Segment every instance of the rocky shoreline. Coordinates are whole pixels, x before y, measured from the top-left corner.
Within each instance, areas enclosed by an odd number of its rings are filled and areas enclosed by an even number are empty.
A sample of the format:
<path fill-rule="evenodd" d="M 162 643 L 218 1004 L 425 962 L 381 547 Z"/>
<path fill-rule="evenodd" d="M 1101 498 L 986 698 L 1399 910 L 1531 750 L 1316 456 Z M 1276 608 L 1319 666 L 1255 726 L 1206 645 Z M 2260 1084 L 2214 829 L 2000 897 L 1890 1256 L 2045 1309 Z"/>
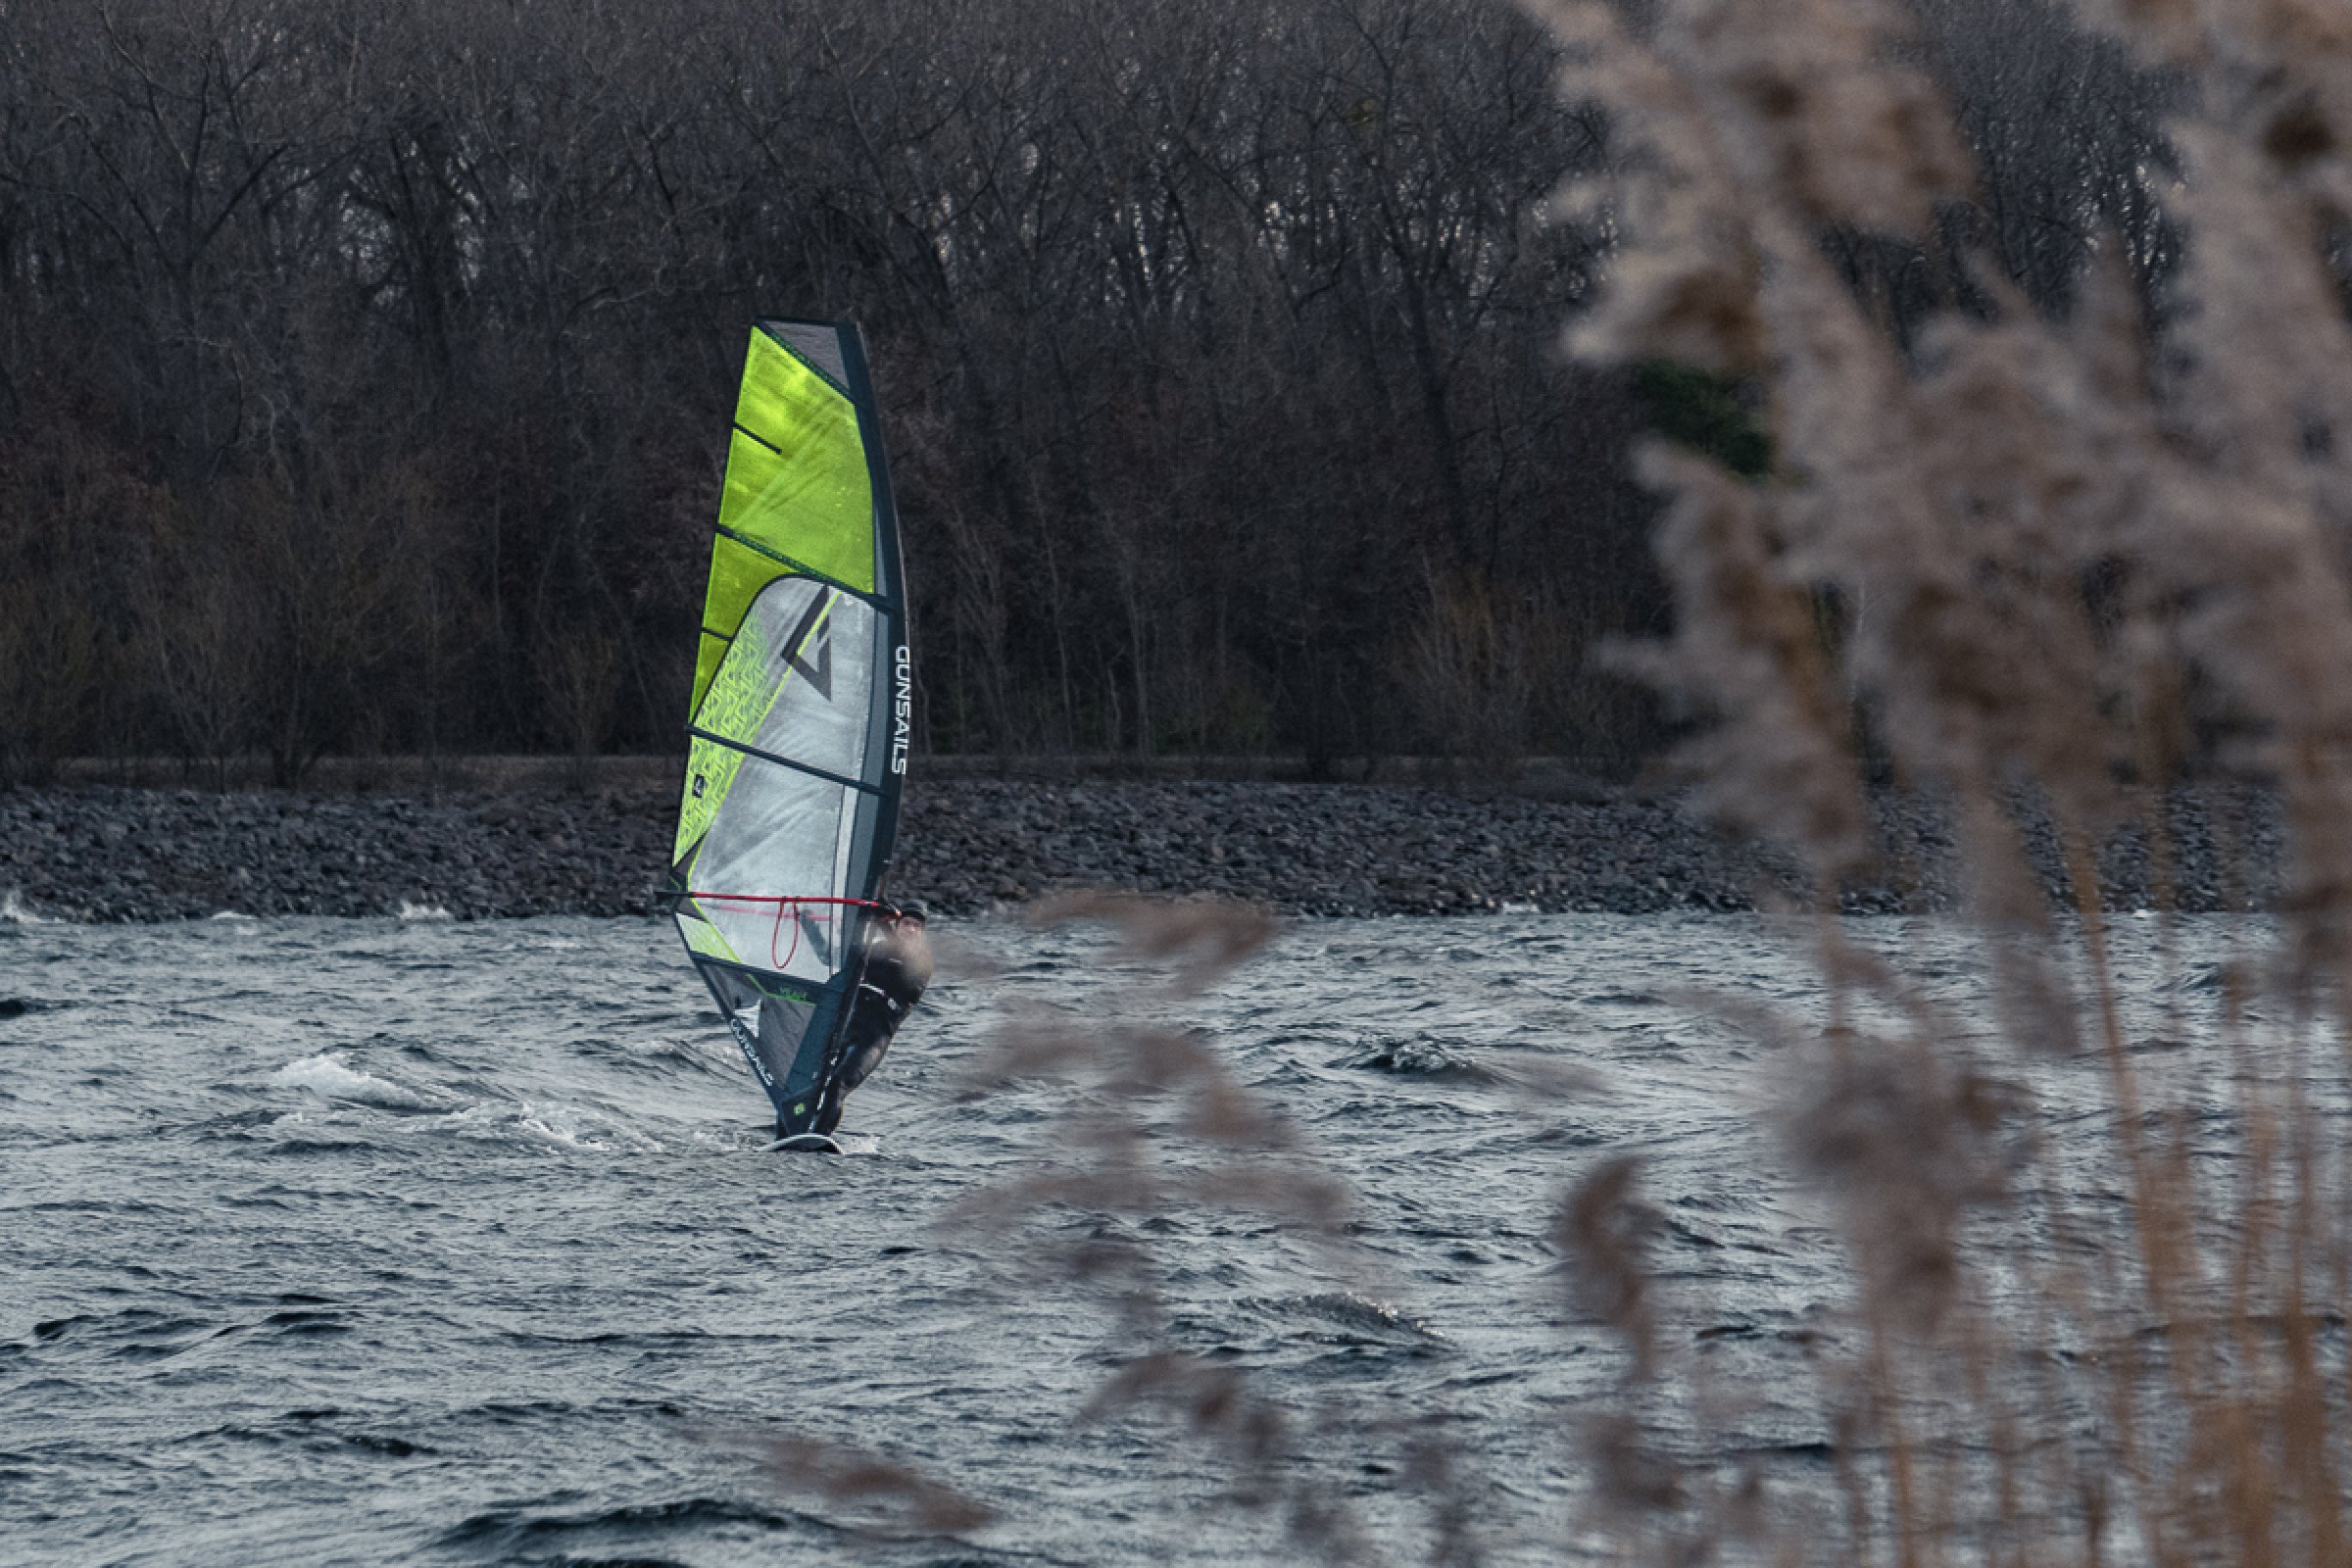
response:
<path fill-rule="evenodd" d="M 951 915 L 971 915 L 1075 886 L 1235 897 L 1301 915 L 1443 914 L 1499 910 L 1643 912 L 1744 909 L 1800 900 L 1802 882 L 1786 862 L 1712 833 L 1673 802 L 1626 792 L 1571 801 L 1428 787 L 1205 780 L 946 776 L 909 792 L 892 889 Z M 365 916 L 429 911 L 459 917 L 648 914 L 668 853 L 674 809 L 667 788 L 642 781 L 621 788 L 396 795 L 211 791 L 91 785 L 0 791 L 0 914 L 89 921 L 154 921 L 232 913 Z M 2190 910 L 2245 907 L 2264 902 L 2280 858 L 2276 812 L 2262 800 L 2236 795 L 2226 810 L 2190 799 L 2174 805 L 2175 905 Z M 1912 798 L 1887 796 L 1877 804 L 1884 870 L 1841 900 L 1854 912 L 1931 911 L 1951 905 L 1952 844 L 1936 812 Z M 2110 907 L 2148 903 L 2145 849 L 2125 833 L 2101 857 Z M 2054 847 L 2043 834 L 2033 858 L 2053 894 L 2065 896 Z"/>

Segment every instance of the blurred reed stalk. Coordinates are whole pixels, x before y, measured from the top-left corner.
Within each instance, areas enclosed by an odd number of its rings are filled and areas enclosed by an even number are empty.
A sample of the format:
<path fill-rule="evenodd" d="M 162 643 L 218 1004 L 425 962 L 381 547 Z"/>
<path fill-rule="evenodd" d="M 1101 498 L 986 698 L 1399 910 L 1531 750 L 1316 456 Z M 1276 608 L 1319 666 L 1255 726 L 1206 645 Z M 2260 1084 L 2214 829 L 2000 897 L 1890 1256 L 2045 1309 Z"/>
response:
<path fill-rule="evenodd" d="M 1220 900 L 1178 904 L 1126 895 L 1078 893 L 1032 906 L 1028 922 L 1038 930 L 1079 921 L 1106 923 L 1121 939 L 1088 994 L 1067 1007 L 1007 1014 L 991 1049 L 967 1071 L 965 1091 L 977 1101 L 1041 1078 L 1063 1085 L 1065 1110 L 1049 1138 L 1058 1156 L 1033 1176 L 985 1190 L 957 1206 L 948 1221 L 955 1233 L 997 1235 L 996 1255 L 1017 1259 L 1028 1284 L 1096 1291 L 1111 1308 L 1115 1369 L 1080 1415 L 1093 1421 L 1135 1410 L 1170 1416 L 1229 1462 L 1232 1505 L 1273 1518 L 1289 1551 L 1340 1565 L 1389 1561 L 1349 1503 L 1300 1467 L 1301 1421 L 1260 1392 L 1246 1370 L 1186 1349 L 1172 1331 L 1149 1223 L 1171 1213 L 1238 1212 L 1305 1243 L 1337 1272 L 1352 1268 L 1343 1230 L 1353 1195 L 1303 1152 L 1287 1121 L 1236 1079 L 1209 1040 L 1167 1024 L 1161 1015 L 1258 952 L 1277 927 L 1264 912 Z M 1438 1556 L 1457 1520 L 1442 1471 L 1410 1471 L 1434 1492 Z"/>
<path fill-rule="evenodd" d="M 2143 292 L 2104 246 L 2055 308 L 2033 305 L 1967 237 L 1980 178 L 1938 71 L 1933 29 L 2029 7 L 1870 0 L 1528 0 L 1571 52 L 1563 92 L 1611 115 L 1614 167 L 1563 192 L 1564 209 L 1603 215 L 1622 239 L 1605 294 L 1571 341 L 1594 361 L 1682 364 L 1750 388 L 1775 460 L 1760 479 L 1660 444 L 1644 466 L 1671 503 L 1657 544 L 1676 595 L 1675 634 L 1632 658 L 1711 724 L 1686 757 L 1716 813 L 1799 855 L 1812 873 L 1830 1028 L 1792 1044 L 1810 1068 L 1784 1124 L 1791 1156 L 1829 1194 L 1856 1270 L 1859 1348 L 1821 1358 L 1846 1515 L 1794 1536 L 1747 1516 L 1767 1555 L 1806 1561 L 2345 1563 L 2346 1542 L 2345 989 L 2352 926 L 2352 604 L 2345 587 L 2352 380 L 2343 255 L 2352 220 L 2352 13 L 2330 0 L 2110 0 L 2082 9 L 2173 84 L 2172 162 L 2139 174 L 2183 240 L 2171 276 Z M 2176 792 L 2219 780 L 2275 792 L 2291 844 L 2277 931 L 2249 929 L 2218 1040 L 2158 1079 L 2127 1034 L 2120 1001 L 2180 977 L 2118 970 L 2095 864 L 2101 844 L 2136 825 L 2164 877 Z M 1834 918 L 1839 885 L 1870 862 L 1873 773 L 1947 803 L 1966 870 L 1966 916 L 1996 965 L 1996 1030 L 1932 1008 L 1900 965 L 1865 958 Z M 1627 1335 L 1638 1386 L 1659 1377 L 1660 1307 L 1639 1285 L 1638 1171 L 1604 1166 L 1566 1203 L 1560 1233 Z M 2104 1063 L 2121 1217 L 2061 1180 L 2030 1088 L 2034 1066 L 2088 1052 Z M 1677 1484 L 1624 1487 L 1626 1544 L 1701 1556 L 1732 1539 Z M 1836 264 L 1858 241 L 1915 259 L 1944 289 L 1927 328 L 1898 334 L 1881 301 Z M 2056 828 L 2072 902 L 2053 909 L 2026 851 L 2035 818 Z M 1615 1417 L 1600 1432 L 1621 1450 L 1640 1436 Z"/>

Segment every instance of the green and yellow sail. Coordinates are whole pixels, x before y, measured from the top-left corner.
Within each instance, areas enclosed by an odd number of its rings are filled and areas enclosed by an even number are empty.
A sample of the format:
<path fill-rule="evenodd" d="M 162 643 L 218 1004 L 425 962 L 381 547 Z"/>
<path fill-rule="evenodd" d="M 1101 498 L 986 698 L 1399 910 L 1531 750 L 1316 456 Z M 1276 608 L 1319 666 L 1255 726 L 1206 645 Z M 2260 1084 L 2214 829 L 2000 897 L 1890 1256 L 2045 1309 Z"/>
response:
<path fill-rule="evenodd" d="M 864 919 L 887 875 L 906 760 L 911 678 L 897 523 L 862 344 L 854 324 L 772 320 L 754 325 L 732 430 L 701 627 L 689 717 L 689 753 L 666 894 L 688 952 L 787 1126 L 822 1086 L 851 989 Z"/>

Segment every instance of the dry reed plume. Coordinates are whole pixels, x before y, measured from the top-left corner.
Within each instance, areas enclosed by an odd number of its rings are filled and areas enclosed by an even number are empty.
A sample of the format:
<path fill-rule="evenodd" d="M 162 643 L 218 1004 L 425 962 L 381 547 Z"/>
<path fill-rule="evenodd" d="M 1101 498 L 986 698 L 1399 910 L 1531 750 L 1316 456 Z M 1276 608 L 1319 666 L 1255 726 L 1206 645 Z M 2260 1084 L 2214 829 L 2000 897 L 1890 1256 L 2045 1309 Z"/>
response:
<path fill-rule="evenodd" d="M 2058 309 L 2036 308 L 1960 236 L 1979 183 L 1931 42 L 1936 27 L 2021 7 L 1868 0 L 1669 0 L 1630 7 L 1537 0 L 1576 59 L 1564 91 L 1608 105 L 1621 135 L 1616 170 L 1575 196 L 1612 209 L 1625 240 L 1608 292 L 1573 337 L 1588 356 L 1690 363 L 1752 386 L 1777 461 L 1755 483 L 1687 451 L 1654 450 L 1647 469 L 1671 500 L 1658 547 L 1677 593 L 1677 633 L 1645 665 L 1714 722 L 1690 758 L 1716 811 L 1802 856 L 1818 886 L 1820 970 L 1833 1011 L 1786 1128 L 1792 1156 L 1829 1194 L 1857 1272 L 1858 1348 L 1823 1361 L 1849 1505 L 1838 1529 L 1766 1539 L 1786 1560 L 2344 1563 L 2347 1398 L 2339 1338 L 2352 1253 L 2341 1132 L 2326 1108 L 2343 1091 L 2352 906 L 2351 339 L 2336 256 L 2352 217 L 2352 13 L 2320 1 L 2123 0 L 2084 11 L 2181 91 L 2166 133 L 2179 166 L 2138 171 L 2184 243 L 2170 279 L 2141 291 L 2105 244 Z M 2253 937 L 2222 1040 L 2159 1082 L 2126 1034 L 2120 998 L 2179 977 L 2121 972 L 2110 954 L 2094 858 L 2110 834 L 2136 823 L 2162 865 L 2169 791 L 2220 778 L 2275 790 L 2291 837 L 2279 958 Z M 1948 804 L 1999 991 L 1998 1043 L 1927 1005 L 1901 967 L 1865 960 L 1828 912 L 1870 854 L 1871 763 Z M 2066 1192 L 2022 1073 L 2085 1051 L 2104 1062 L 2122 1218 Z M 1607 1217 L 1631 1200 L 1632 1172 L 1609 1166 L 1570 1204 L 1563 1226 L 1614 1301 L 1639 1374 L 1651 1374 L 1659 1314 Z M 1854 235 L 1913 257 L 1947 284 L 1926 329 L 1903 333 L 1834 258 Z M 1730 1538 L 1653 1477 L 1625 1544 L 1705 1553 Z M 2046 815 L 2062 847 L 2074 906 L 2053 912 L 2026 855 L 2025 824 Z M 2226 1158 L 2196 1157 L 2192 1087 L 2228 1096 Z"/>
<path fill-rule="evenodd" d="M 2352 15 L 2333 0 L 2108 0 L 2081 21 L 2117 29 L 2178 109 L 2138 181 L 2180 238 L 2177 262 L 2136 273 L 2096 246 L 2060 301 L 2028 299 L 1970 239 L 1978 180 L 1933 37 L 2026 6 L 2006 0 L 1529 0 L 1571 50 L 1566 94 L 1611 115 L 1615 167 L 1563 198 L 1620 236 L 1607 293 L 1574 332 L 1577 351 L 1611 362 L 1678 362 L 1749 387 L 1773 460 L 1760 479 L 1663 445 L 1646 462 L 1670 503 L 1657 544 L 1677 597 L 1673 639 L 1635 657 L 1710 722 L 1689 759 L 1720 816 L 1799 856 L 1813 875 L 1825 1027 L 1752 1013 L 1799 1087 L 1778 1113 L 1790 1166 L 1815 1186 L 1851 1261 L 1852 1300 L 1810 1347 L 1838 1506 L 1786 1498 L 1740 1461 L 1676 1455 L 1653 1435 L 1669 1404 L 1706 1397 L 1687 1311 L 1647 1263 L 1657 1223 L 1635 1160 L 1606 1159 L 1562 1197 L 1550 1228 L 1567 1291 L 1627 1346 L 1620 1398 L 1581 1422 L 1589 1521 L 1623 1561 L 2345 1564 L 2352 1225 L 2343 1134 L 2352 963 L 2352 339 L 2339 258 L 2352 231 Z M 1070 1080 L 1076 1159 L 966 1207 L 958 1222 L 1019 1228 L 1051 1208 L 1134 1217 L 1203 1205 L 1247 1208 L 1340 1254 L 1348 1197 L 1196 1036 L 1113 1008 L 1102 1018 L 1025 1021 L 985 1072 Z M 2166 924 L 2151 972 L 2116 958 L 2096 860 L 2119 830 L 2144 833 L 2162 889 L 2174 792 L 2220 781 L 2276 795 L 2292 851 L 2276 923 L 2244 927 L 2244 953 L 2213 973 L 2221 1024 L 2177 1053 L 2143 1050 L 2126 1004 L 2188 990 Z M 1382 1555 L 1360 1523 L 1290 1464 L 1298 1417 L 1168 1343 L 1150 1247 L 1124 1232 L 1040 1234 L 1043 1267 L 1106 1286 L 1134 1352 L 1098 1404 L 1168 1408 L 1234 1459 L 1239 1499 L 1280 1513 L 1296 1548 L 1353 1563 Z M 1871 790 L 1884 777 L 1943 803 L 1964 855 L 1968 922 L 1995 981 L 1989 1016 L 1954 1016 L 1895 958 L 1835 919 L 1840 883 L 1872 859 Z M 1263 921 L 1217 907 L 1081 899 L 1040 916 L 1102 918 L 1198 988 L 1265 940 Z M 1482 1560 L 1458 1453 L 1413 1429 L 1404 1476 L 1430 1499 L 1425 1560 Z M 1939 279 L 1940 307 L 1907 324 L 1837 259 L 1861 239 Z M 2095 1119 L 2056 1125 L 2037 1086 L 2079 1062 L 2103 1086 Z M 2027 849 L 2036 823 L 2055 829 L 2072 901 L 2053 909 Z"/>
<path fill-rule="evenodd" d="M 999 1248 L 1038 1280 L 1092 1286 L 1114 1306 L 1120 1365 L 1081 1415 L 1096 1420 L 1132 1407 L 1166 1412 L 1231 1462 L 1234 1504 L 1274 1514 L 1294 1547 L 1337 1563 L 1377 1561 L 1380 1556 L 1348 1507 L 1297 1472 L 1298 1418 L 1258 1393 L 1246 1373 L 1178 1348 L 1168 1331 L 1157 1256 L 1139 1231 L 1116 1226 L 1169 1213 L 1241 1210 L 1338 1252 L 1350 1195 L 1300 1153 L 1287 1124 L 1235 1079 L 1208 1041 L 1157 1022 L 1152 1004 L 1200 991 L 1258 950 L 1276 931 L 1269 916 L 1226 902 L 1170 903 L 1124 895 L 1080 893 L 1047 901 L 1031 910 L 1032 927 L 1102 921 L 1120 936 L 1112 960 L 1144 965 L 1145 975 L 1105 973 L 1073 1008 L 1007 1016 L 994 1049 L 969 1071 L 973 1097 L 993 1096 L 1015 1082 L 1049 1077 L 1066 1086 L 1066 1111 L 1054 1141 L 1071 1152 L 1038 1174 L 989 1190 L 957 1206 L 953 1224 L 1002 1235 L 1025 1231 L 1019 1246 Z M 1038 1223 L 1057 1211 L 1101 1220 L 1076 1232 Z"/>

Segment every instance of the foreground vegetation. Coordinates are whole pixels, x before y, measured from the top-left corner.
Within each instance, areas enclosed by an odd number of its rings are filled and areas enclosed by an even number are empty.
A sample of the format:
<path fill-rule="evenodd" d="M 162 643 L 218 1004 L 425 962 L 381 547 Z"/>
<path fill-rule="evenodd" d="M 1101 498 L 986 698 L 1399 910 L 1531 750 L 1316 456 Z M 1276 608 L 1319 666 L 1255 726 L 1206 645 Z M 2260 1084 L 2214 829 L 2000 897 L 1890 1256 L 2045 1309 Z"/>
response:
<path fill-rule="evenodd" d="M 1571 95 L 1610 106 L 1624 176 L 1605 189 L 1624 225 L 1611 285 L 1576 335 L 1606 364 L 1661 355 L 1752 384 L 1773 459 L 1764 472 L 1653 448 L 1676 629 L 1646 667 L 1711 721 L 1690 754 L 1722 819 L 1804 858 L 1817 890 L 1818 1008 L 1726 1010 L 1778 1048 L 1784 1090 L 1766 1114 L 1850 1262 L 1848 1298 L 1809 1338 L 1828 1487 L 1793 1496 L 1755 1466 L 1670 1441 L 1718 1415 L 1681 1297 L 1649 1264 L 1664 1219 L 1638 1156 L 1600 1157 L 1564 1184 L 1551 1233 L 1576 1308 L 1616 1327 L 1624 1348 L 1622 1397 L 1569 1417 L 1579 1544 L 1606 1560 L 1672 1562 L 2344 1564 L 2352 1485 L 2352 337 L 2343 309 L 2352 205 L 2352 33 L 2334 3 L 2125 0 L 2083 6 L 2171 88 L 2160 223 L 2102 232 L 2056 300 L 2023 292 L 1946 227 L 1999 182 L 1983 125 L 1973 155 L 1934 38 L 1957 18 L 2023 39 L 2051 13 L 2025 5 L 1901 7 L 1873 0 L 1662 0 L 1639 8 L 1545 0 L 1542 13 L 1572 49 Z M 1349 1195 L 1317 1178 L 1294 1135 L 1194 1038 L 1072 1017 L 1061 1035 L 1029 1023 L 1009 1037 L 1003 1070 L 1071 1075 L 1094 1122 L 1068 1171 L 1005 1196 L 1001 1212 L 1233 1204 L 1338 1243 Z M 1416 1432 L 1396 1489 L 1428 1500 L 1425 1531 L 1385 1543 L 1354 1504 L 1299 1481 L 1303 1427 L 1262 1399 L 1246 1368 L 1194 1354 L 1155 1316 L 1149 1257 L 1072 1254 L 1074 1276 L 1107 1283 L 1135 1353 L 1102 1399 L 1164 1408 L 1231 1451 L 1250 1500 L 1330 1560 L 1483 1561 L 1472 1455 Z M 2214 967 L 2117 963 L 2091 857 L 2104 834 L 2135 820 L 2165 864 L 2164 787 L 2195 771 L 2226 771 L 2278 790 L 2288 856 L 2279 912 Z M 1984 1012 L 1938 1006 L 1930 954 L 1854 941 L 1828 897 L 1866 850 L 1868 778 L 1880 770 L 1957 800 L 1966 920 L 1995 984 Z M 1196 979 L 1259 938 L 1248 917 L 1095 903 L 1144 952 L 1191 956 Z M 1843 267 L 1851 243 L 1919 257 L 1931 306 L 1908 316 Z M 2095 1115 L 2063 1117 L 2036 1089 L 2061 1065 L 2104 1084 Z M 2031 870 L 2025 824 L 2046 811 L 2069 871 L 2054 902 Z M 2153 1038 L 2130 1031 L 2127 1002 L 2169 1017 Z"/>

